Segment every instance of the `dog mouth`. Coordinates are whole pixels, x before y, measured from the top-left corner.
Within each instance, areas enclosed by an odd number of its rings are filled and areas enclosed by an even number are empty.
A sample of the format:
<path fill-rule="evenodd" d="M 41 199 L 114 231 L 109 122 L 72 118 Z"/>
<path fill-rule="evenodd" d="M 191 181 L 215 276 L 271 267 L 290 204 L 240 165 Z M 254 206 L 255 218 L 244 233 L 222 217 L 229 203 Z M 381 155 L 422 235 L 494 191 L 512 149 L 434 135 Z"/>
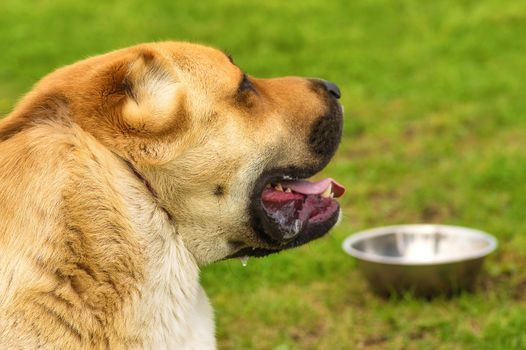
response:
<path fill-rule="evenodd" d="M 272 238 L 282 244 L 291 240 L 308 230 L 309 226 L 315 226 L 326 223 L 339 211 L 339 205 L 334 199 L 342 196 L 345 191 L 344 187 L 332 179 L 328 178 L 317 182 L 313 182 L 306 180 L 298 180 L 294 181 L 285 179 L 281 182 L 267 184 L 261 195 L 261 205 L 267 220 L 273 227 L 267 232 Z"/>
<path fill-rule="evenodd" d="M 345 187 L 329 177 L 319 181 L 312 181 L 306 180 L 307 176 L 282 175 L 283 171 L 273 171 L 274 175 L 262 175 L 257 183 L 252 196 L 251 209 L 252 227 L 259 239 L 264 242 L 265 248 L 251 247 L 242 249 L 229 257 L 258 256 L 263 256 L 283 250 L 299 246 L 324 235 L 333 227 L 339 218 L 340 207 L 336 199 L 344 195 Z M 309 175 L 307 171 L 293 171 L 289 173 L 305 173 Z"/>

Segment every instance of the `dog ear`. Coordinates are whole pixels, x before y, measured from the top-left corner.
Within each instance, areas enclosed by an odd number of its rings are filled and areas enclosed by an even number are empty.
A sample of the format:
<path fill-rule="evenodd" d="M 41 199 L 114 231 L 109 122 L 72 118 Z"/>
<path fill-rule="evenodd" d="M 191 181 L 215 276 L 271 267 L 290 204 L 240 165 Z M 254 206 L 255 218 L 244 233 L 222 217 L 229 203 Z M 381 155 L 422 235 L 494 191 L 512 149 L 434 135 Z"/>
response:
<path fill-rule="evenodd" d="M 73 90 L 76 98 L 74 118 L 79 125 L 124 158 L 155 164 L 165 162 L 164 158 L 169 157 L 168 152 L 159 148 L 170 144 L 189 128 L 189 114 L 187 110 L 187 91 L 185 85 L 180 81 L 176 65 L 172 58 L 153 48 L 144 46 L 125 51 L 118 51 L 109 56 L 104 57 L 104 61 L 83 67 L 85 78 L 82 82 L 78 91 Z"/>
<path fill-rule="evenodd" d="M 177 129 L 185 117 L 185 100 L 186 94 L 183 85 L 178 81 L 171 61 L 164 57 L 160 53 L 144 50 L 128 62 L 125 68 L 125 74 L 121 75 L 120 88 L 125 97 L 121 104 L 121 121 L 127 130 L 156 135 L 169 133 Z"/>

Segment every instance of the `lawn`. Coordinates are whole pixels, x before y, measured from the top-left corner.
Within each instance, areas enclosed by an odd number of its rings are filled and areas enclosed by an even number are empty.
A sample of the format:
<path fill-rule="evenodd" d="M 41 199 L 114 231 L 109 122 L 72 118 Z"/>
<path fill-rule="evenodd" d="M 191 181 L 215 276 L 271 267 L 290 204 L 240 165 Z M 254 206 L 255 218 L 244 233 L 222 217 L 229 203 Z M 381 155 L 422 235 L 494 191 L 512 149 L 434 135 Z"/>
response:
<path fill-rule="evenodd" d="M 94 1 L 44 0 L 35 1 L 3 0 L 0 6 L 0 115 L 7 114 L 18 99 L 35 81 L 55 68 L 91 55 L 140 42 L 169 39 L 196 41 L 222 48 L 233 54 L 237 64 L 255 76 L 303 75 L 321 77 L 337 82 L 342 90 L 346 114 L 344 137 L 338 154 L 322 176 L 331 176 L 347 186 L 348 192 L 341 201 L 345 220 L 326 237 L 307 246 L 263 259 L 251 259 L 244 268 L 238 260 L 220 263 L 203 268 L 202 281 L 215 307 L 219 345 L 223 349 L 526 349 L 526 2 L 493 0 L 463 1 L 371 0 L 349 1 L 173 1 Z M 355 231 L 376 226 L 412 222 L 427 222 L 471 226 L 495 234 L 501 243 L 498 251 L 489 258 L 475 293 L 426 301 L 409 297 L 387 300 L 372 295 L 352 260 L 340 248 L 343 238 Z"/>

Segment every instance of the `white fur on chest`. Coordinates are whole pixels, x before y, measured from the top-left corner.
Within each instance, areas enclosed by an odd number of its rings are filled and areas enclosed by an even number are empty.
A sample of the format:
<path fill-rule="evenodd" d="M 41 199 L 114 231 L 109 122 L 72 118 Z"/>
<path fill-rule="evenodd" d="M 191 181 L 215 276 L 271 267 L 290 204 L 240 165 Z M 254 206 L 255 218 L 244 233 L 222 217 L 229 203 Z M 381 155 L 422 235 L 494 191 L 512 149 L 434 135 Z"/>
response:
<path fill-rule="evenodd" d="M 199 283 L 198 270 L 193 259 L 189 259 L 188 252 L 181 253 L 170 241 L 170 251 L 155 269 L 151 270 L 151 278 L 147 280 L 142 292 L 143 298 L 142 312 L 147 315 L 146 324 L 150 320 L 149 334 L 145 334 L 146 341 L 143 347 L 154 349 L 189 349 L 203 350 L 216 348 L 215 341 L 213 313 L 207 297 Z"/>
<path fill-rule="evenodd" d="M 189 253 L 177 246 L 179 237 L 175 237 L 175 241 L 169 240 L 165 241 L 158 257 L 148 269 L 145 282 L 139 292 L 138 296 L 125 312 L 125 318 L 131 321 L 128 325 L 130 332 L 129 336 L 137 336 L 141 349 L 194 349 L 204 350 L 216 348 L 214 326 L 213 313 L 207 297 L 199 283 L 198 268 Z"/>
<path fill-rule="evenodd" d="M 137 339 L 141 349 L 164 349 L 201 350 L 216 349 L 215 332 L 213 312 L 206 295 L 199 283 L 199 269 L 195 260 L 188 250 L 172 225 L 167 221 L 165 213 L 157 209 L 155 204 L 148 201 L 141 203 L 129 201 L 132 205 L 128 208 L 136 226 L 135 231 L 140 233 L 142 244 L 147 258 L 144 281 L 138 292 L 137 296 L 124 312 L 125 319 L 129 320 L 126 325 L 129 330 L 129 335 Z"/>

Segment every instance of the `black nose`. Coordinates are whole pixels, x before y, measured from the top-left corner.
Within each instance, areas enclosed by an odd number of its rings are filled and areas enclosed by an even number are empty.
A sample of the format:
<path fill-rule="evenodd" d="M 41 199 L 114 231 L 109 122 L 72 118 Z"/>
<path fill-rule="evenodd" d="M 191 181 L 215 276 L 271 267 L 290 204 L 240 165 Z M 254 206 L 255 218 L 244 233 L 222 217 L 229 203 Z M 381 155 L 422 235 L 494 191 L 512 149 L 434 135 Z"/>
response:
<path fill-rule="evenodd" d="M 337 99 L 340 99 L 341 95 L 341 93 L 339 87 L 334 83 L 329 81 L 323 80 L 322 81 L 322 82 L 327 90 L 331 95 Z"/>

